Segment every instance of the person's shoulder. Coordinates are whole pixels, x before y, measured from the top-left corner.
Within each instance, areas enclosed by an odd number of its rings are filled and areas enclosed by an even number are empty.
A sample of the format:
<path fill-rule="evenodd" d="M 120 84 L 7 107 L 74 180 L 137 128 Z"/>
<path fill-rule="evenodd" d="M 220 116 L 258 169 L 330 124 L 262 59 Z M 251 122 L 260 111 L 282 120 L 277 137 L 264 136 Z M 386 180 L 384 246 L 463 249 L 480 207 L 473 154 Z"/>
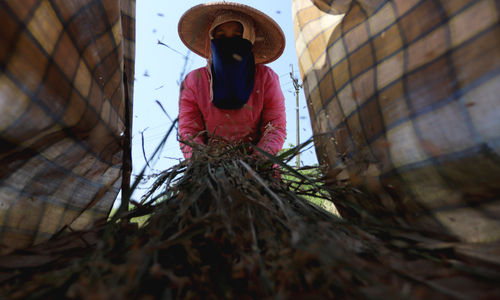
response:
<path fill-rule="evenodd" d="M 186 77 L 196 76 L 200 76 L 199 75 L 207 73 L 207 69 L 205 65 L 204 67 L 201 67 L 193 70 L 187 73 Z"/>
<path fill-rule="evenodd" d="M 277 75 L 274 70 L 270 67 L 266 65 L 262 64 L 256 64 L 256 72 L 261 74 L 261 76 L 266 77 L 276 77 Z"/>
<path fill-rule="evenodd" d="M 185 83 L 190 83 L 198 80 L 202 78 L 204 78 L 208 76 L 208 72 L 206 67 L 201 67 L 188 72 L 183 81 Z"/>
<path fill-rule="evenodd" d="M 274 73 L 274 71 L 269 66 L 262 64 L 256 64 L 256 69 L 261 71 L 262 72 L 267 72 Z"/>

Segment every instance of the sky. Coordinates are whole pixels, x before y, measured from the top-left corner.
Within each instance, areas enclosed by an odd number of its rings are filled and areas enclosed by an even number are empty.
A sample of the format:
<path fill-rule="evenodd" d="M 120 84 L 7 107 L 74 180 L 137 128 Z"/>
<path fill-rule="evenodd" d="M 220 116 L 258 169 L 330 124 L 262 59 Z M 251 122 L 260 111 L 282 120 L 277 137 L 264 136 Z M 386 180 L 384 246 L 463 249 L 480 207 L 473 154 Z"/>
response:
<path fill-rule="evenodd" d="M 180 0 L 136 0 L 136 47 L 132 145 L 133 175 L 139 174 L 145 164 L 144 156 L 150 157 L 178 114 L 178 100 L 181 78 L 190 71 L 206 65 L 206 60 L 189 51 L 181 41 L 177 32 L 177 24 L 182 14 L 193 6 L 208 1 Z M 233 1 L 248 5 L 260 10 L 272 18 L 282 27 L 287 43 L 282 56 L 268 65 L 278 74 L 285 101 L 287 120 L 287 136 L 284 147 L 296 144 L 296 99 L 293 81 L 290 72 L 301 82 L 294 43 L 291 8 L 291 1 L 275 0 L 247 0 L 245 1 Z M 157 161 L 147 169 L 146 174 L 157 173 L 179 163 L 182 157 L 175 131 L 169 137 Z M 300 142 L 304 141 L 312 136 L 310 122 L 303 91 L 299 90 L 299 114 Z M 302 165 L 312 165 L 318 162 L 313 147 L 300 155 Z M 137 199 L 144 191 L 146 184 L 133 195 Z M 168 116 L 161 109 L 157 102 L 161 103 Z"/>

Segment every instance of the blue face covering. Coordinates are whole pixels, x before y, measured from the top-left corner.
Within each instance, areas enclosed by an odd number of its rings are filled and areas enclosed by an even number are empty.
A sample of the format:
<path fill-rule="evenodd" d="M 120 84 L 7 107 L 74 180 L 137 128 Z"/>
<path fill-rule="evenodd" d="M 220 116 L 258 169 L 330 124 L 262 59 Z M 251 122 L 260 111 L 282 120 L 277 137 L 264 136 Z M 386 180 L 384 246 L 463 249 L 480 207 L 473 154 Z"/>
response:
<path fill-rule="evenodd" d="M 255 65 L 251 42 L 245 39 L 237 37 L 227 38 L 214 39 L 211 41 L 212 59 L 212 77 L 213 103 L 217 108 L 224 109 L 240 109 L 247 103 L 254 87 Z"/>

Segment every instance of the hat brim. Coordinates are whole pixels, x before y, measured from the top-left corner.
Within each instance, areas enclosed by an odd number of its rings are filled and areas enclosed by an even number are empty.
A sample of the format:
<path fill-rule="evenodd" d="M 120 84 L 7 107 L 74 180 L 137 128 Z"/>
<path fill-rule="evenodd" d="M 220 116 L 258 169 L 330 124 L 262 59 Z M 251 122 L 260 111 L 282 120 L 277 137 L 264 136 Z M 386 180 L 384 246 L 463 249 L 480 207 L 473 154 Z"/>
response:
<path fill-rule="evenodd" d="M 243 4 L 226 2 L 213 2 L 198 5 L 193 7 L 184 13 L 180 19 L 178 25 L 178 32 L 182 41 L 190 50 L 203 57 L 208 58 L 210 54 L 210 43 L 208 31 L 218 11 L 226 10 L 230 10 L 245 14 L 253 19 L 255 28 L 255 41 L 253 45 L 253 52 L 256 64 L 265 64 L 273 61 L 280 57 L 284 50 L 285 46 L 285 38 L 283 32 L 278 24 L 270 17 L 258 10 L 249 6 Z"/>

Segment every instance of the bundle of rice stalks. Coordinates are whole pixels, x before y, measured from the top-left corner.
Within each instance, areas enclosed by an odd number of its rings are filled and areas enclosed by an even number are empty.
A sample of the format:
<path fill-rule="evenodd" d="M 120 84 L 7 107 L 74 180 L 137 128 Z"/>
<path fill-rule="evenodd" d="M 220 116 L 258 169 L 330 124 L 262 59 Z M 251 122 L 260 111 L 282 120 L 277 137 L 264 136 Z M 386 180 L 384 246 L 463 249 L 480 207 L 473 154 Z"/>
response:
<path fill-rule="evenodd" d="M 13 299 L 46 299 L 59 298 L 82 299 L 282 299 L 361 299 L 368 298 L 401 299 L 455 299 L 480 296 L 500 296 L 500 289 L 495 285 L 500 279 L 498 265 L 480 266 L 459 258 L 454 250 L 455 244 L 431 240 L 416 232 L 406 232 L 371 223 L 352 224 L 304 199 L 303 194 L 338 201 L 332 198 L 342 194 L 357 197 L 370 197 L 361 191 L 346 186 L 334 191 L 326 191 L 318 182 L 322 179 L 317 171 L 307 176 L 285 165 L 286 158 L 268 160 L 266 155 L 249 156 L 238 146 L 198 150 L 192 160 L 183 162 L 157 175 L 156 181 L 140 202 L 133 202 L 135 208 L 87 231 L 65 234 L 37 247 L 7 254 L 0 258 L 1 297 Z M 129 221 L 140 216 L 148 218 L 141 226 Z"/>

